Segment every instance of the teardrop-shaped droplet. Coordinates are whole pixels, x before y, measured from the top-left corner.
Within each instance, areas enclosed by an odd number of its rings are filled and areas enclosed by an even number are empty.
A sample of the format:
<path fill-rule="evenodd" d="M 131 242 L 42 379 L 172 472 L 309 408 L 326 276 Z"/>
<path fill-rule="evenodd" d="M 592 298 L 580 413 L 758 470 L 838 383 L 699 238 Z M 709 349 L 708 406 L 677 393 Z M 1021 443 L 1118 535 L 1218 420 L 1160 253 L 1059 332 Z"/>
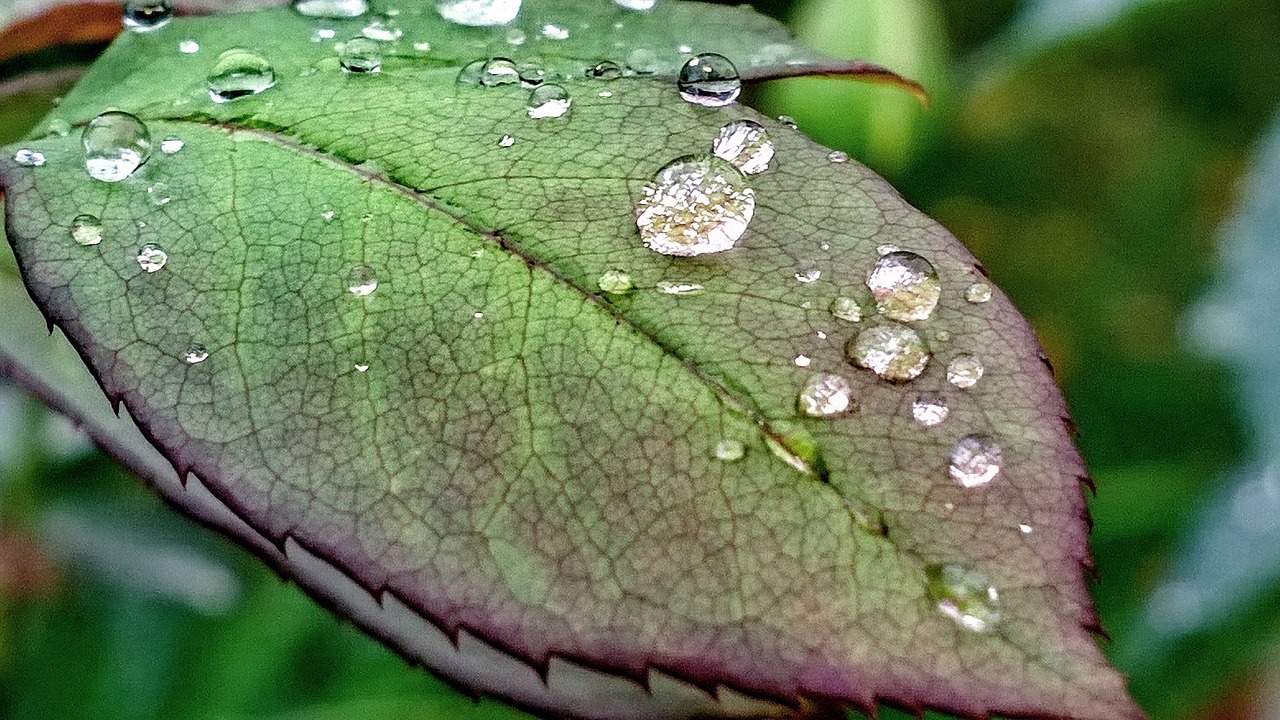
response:
<path fill-rule="evenodd" d="M 987 632 L 1000 620 L 1000 604 L 998 591 L 982 573 L 955 565 L 933 565 L 926 568 L 926 574 L 930 595 L 941 613 L 954 621 L 963 629 L 975 632 Z"/>
<path fill-rule="evenodd" d="M 349 274 L 348 291 L 359 297 L 367 297 L 376 291 L 378 287 L 378 280 L 375 271 L 368 266 L 360 265 L 353 268 Z"/>
<path fill-rule="evenodd" d="M 99 218 L 90 214 L 81 214 L 73 218 L 70 227 L 70 235 L 75 242 L 84 246 L 90 246 L 99 244 L 103 237 L 103 226 Z"/>
<path fill-rule="evenodd" d="M 548 84 L 536 88 L 531 92 L 527 108 L 527 115 L 533 119 L 551 119 L 563 117 L 569 110 L 572 102 L 568 92 L 562 85 Z"/>
<path fill-rule="evenodd" d="M 893 320 L 902 321 L 920 321 L 929 319 L 937 306 L 941 292 L 941 285 L 937 274 L 932 264 L 921 256 L 911 252 L 895 251 L 882 256 L 876 263 L 866 279 L 866 285 L 871 291 L 881 314 Z"/>
<path fill-rule="evenodd" d="M 657 0 L 614 0 L 616 5 L 625 9 L 643 12 L 652 10 L 656 4 Z"/>
<path fill-rule="evenodd" d="M 888 323 L 863 329 L 846 344 L 846 356 L 854 364 L 871 370 L 883 379 L 894 382 L 906 382 L 919 377 L 927 367 L 931 356 L 927 345 L 914 329 L 897 323 Z"/>
<path fill-rule="evenodd" d="M 515 19 L 521 8 L 522 0 L 440 0 L 437 4 L 437 10 L 443 19 L 460 25 L 476 27 L 505 25 Z"/>
<path fill-rule="evenodd" d="M 613 80 L 621 77 L 623 73 L 622 69 L 617 63 L 610 60 L 602 60 L 587 70 L 587 76 L 605 80 Z"/>
<path fill-rule="evenodd" d="M 46 157 L 42 152 L 26 148 L 22 148 L 15 152 L 14 161 L 19 165 L 26 167 L 38 167 L 43 166 L 46 162 Z"/>
<path fill-rule="evenodd" d="M 916 423 L 924 427 L 933 427 L 939 425 L 947 419 L 950 413 L 949 407 L 941 395 L 933 393 L 926 393 L 918 396 L 914 401 L 912 407 L 913 418 Z"/>
<path fill-rule="evenodd" d="M 150 133 L 142 121 L 131 114 L 119 111 L 109 111 L 99 115 L 89 122 L 82 133 L 82 144 L 85 155 L 85 168 L 92 178 L 107 182 L 117 182 L 127 178 L 150 157 L 151 149 Z"/>
<path fill-rule="evenodd" d="M 746 451 L 745 445 L 739 441 L 731 439 L 724 439 L 717 443 L 713 450 L 713 456 L 717 459 L 724 462 L 735 462 L 742 459 L 745 455 Z"/>
<path fill-rule="evenodd" d="M 158 245 L 149 243 L 142 246 L 137 253 L 136 260 L 140 268 L 148 273 L 154 273 L 159 271 L 166 265 L 168 258 L 167 253 Z"/>
<path fill-rule="evenodd" d="M 798 410 L 807 415 L 817 417 L 835 416 L 849 412 L 854 406 L 853 390 L 848 380 L 838 375 L 823 374 L 812 377 L 798 396 Z"/>
<path fill-rule="evenodd" d="M 601 275 L 598 281 L 598 285 L 601 291 L 607 294 L 614 295 L 621 295 L 631 292 L 634 288 L 634 284 L 632 279 L 629 274 L 624 271 L 616 269 L 610 269 Z"/>
<path fill-rule="evenodd" d="M 157 29 L 165 25 L 172 19 L 173 11 L 169 0 L 126 0 L 123 4 L 123 23 L 126 29 L 136 32 L 145 32 Z"/>
<path fill-rule="evenodd" d="M 970 354 L 959 354 L 948 363 L 947 370 L 948 381 L 957 388 L 968 389 L 976 386 L 985 373 L 985 367 L 979 358 Z"/>
<path fill-rule="evenodd" d="M 775 154 L 775 149 L 764 127 L 752 120 L 737 120 L 723 126 L 713 144 L 713 154 L 733 164 L 745 175 L 752 175 L 766 171 Z"/>
<path fill-rule="evenodd" d="M 197 343 L 190 346 L 184 354 L 183 357 L 184 362 L 192 365 L 201 363 L 209 357 L 209 353 L 203 345 Z"/>
<path fill-rule="evenodd" d="M 244 48 L 232 48 L 220 54 L 209 73 L 207 79 L 211 101 L 222 103 L 260 93 L 274 86 L 276 79 L 273 66 L 264 58 Z"/>
<path fill-rule="evenodd" d="M 183 140 L 171 136 L 163 139 L 160 145 L 162 153 L 170 155 L 178 153 L 184 148 L 185 144 Z"/>
<path fill-rule="evenodd" d="M 512 60 L 502 57 L 489 59 L 483 66 L 480 77 L 480 84 L 487 87 L 510 85 L 519 83 L 520 79 L 517 66 Z"/>
<path fill-rule="evenodd" d="M 343 70 L 350 73 L 361 74 L 376 73 L 380 72 L 382 63 L 382 47 L 380 42 L 361 36 L 348 40 L 343 46 L 339 53 L 339 61 Z"/>
<path fill-rule="evenodd" d="M 830 305 L 829 310 L 832 316 L 838 319 L 850 322 L 860 322 L 863 318 L 863 312 L 859 303 L 853 298 L 841 296 L 834 299 Z"/>
<path fill-rule="evenodd" d="M 967 288 L 965 294 L 966 301 L 975 304 L 982 304 L 990 301 L 992 297 L 992 291 L 991 286 L 985 283 L 974 283 Z"/>
<path fill-rule="evenodd" d="M 383 42 L 393 42 L 402 37 L 403 32 L 394 18 L 384 15 L 378 15 L 371 18 L 361 30 L 362 36 L 371 40 Z"/>
<path fill-rule="evenodd" d="M 707 107 L 721 107 L 735 102 L 741 92 L 742 84 L 738 72 L 733 63 L 723 56 L 715 53 L 707 53 L 692 58 L 681 67 L 677 81 L 677 88 L 682 98 L 688 102 Z"/>
<path fill-rule="evenodd" d="M 644 188 L 644 197 L 635 205 L 636 222 L 645 245 L 656 252 L 676 256 L 693 256 L 730 250 L 745 232 L 754 214 L 755 205 L 754 194 L 741 173 L 730 163 L 714 156 L 686 156 L 673 161 L 658 172 L 654 180 Z"/>
<path fill-rule="evenodd" d="M 309 17 L 326 18 L 331 19 L 354 18 L 366 14 L 369 8 L 366 0 L 293 0 L 292 6 L 299 14 Z"/>
<path fill-rule="evenodd" d="M 1000 473 L 1003 462 L 1002 447 L 988 436 L 975 434 L 962 437 L 953 447 L 950 454 L 949 474 L 956 482 L 965 487 L 970 488 L 987 484 Z"/>

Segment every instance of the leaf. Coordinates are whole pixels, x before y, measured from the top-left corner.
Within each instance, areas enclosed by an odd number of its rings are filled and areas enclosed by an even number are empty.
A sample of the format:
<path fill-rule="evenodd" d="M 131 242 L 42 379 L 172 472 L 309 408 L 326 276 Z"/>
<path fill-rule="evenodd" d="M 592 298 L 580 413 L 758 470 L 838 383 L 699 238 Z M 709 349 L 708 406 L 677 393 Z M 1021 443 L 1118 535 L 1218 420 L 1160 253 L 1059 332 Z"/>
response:
<path fill-rule="evenodd" d="M 181 152 L 155 155 L 124 183 L 100 183 L 85 175 L 79 137 L 45 130 L 0 155 L 9 234 L 30 292 L 50 322 L 64 330 L 112 401 L 123 405 L 196 496 L 288 575 L 399 651 L 455 682 L 537 710 L 579 717 L 792 716 L 886 703 L 975 715 L 1129 719 L 1140 715 L 1094 645 L 1095 618 L 1081 571 L 1087 561 L 1081 463 L 1064 426 L 1065 410 L 1030 329 L 1002 295 L 980 305 L 962 299 L 983 271 L 954 239 L 861 165 L 838 162 L 798 132 L 737 105 L 715 110 L 684 103 L 663 70 L 674 72 L 682 45 L 721 50 L 756 78 L 842 70 L 884 77 L 882 69 L 819 57 L 794 46 L 779 26 L 745 10 L 671 2 L 648 14 L 554 2 L 527 2 L 514 29 L 449 27 L 429 9 L 405 8 L 378 74 L 343 74 L 329 43 L 311 41 L 315 22 L 283 10 L 184 21 L 119 39 L 51 117 L 79 126 L 111 106 L 142 116 L 154 139 L 181 138 Z M 779 153 L 772 170 L 751 179 L 757 214 L 736 250 L 695 259 L 659 256 L 640 244 L 632 213 L 645 185 L 669 159 L 707 151 L 720 126 L 739 117 L 765 123 Z M 907 385 L 890 384 L 845 362 L 843 347 L 858 328 L 827 313 L 835 296 L 858 297 L 883 242 L 925 255 L 940 274 L 943 300 L 932 320 L 916 323 L 936 353 L 925 374 Z M 462 64 L 500 53 L 540 58 L 570 91 L 573 108 L 558 120 L 530 120 L 524 90 L 455 85 Z M 278 83 L 258 96 L 212 104 L 204 78 L 216 56 L 241 45 L 271 60 Z M 1000 618 L 987 633 L 970 631 L 939 610 L 941 602 L 966 603 L 937 589 L 955 571 L 985 575 L 999 592 Z M 971 433 L 997 438 L 1005 460 L 995 481 L 965 489 L 947 475 L 951 448 Z M 847 377 L 860 410 L 817 420 L 799 413 L 797 396 L 818 371 Z M 584 77 L 585 67 L 653 49 L 659 75 L 606 81 Z M 987 376 L 963 392 L 947 384 L 945 364 L 960 352 L 981 354 Z M 910 405 L 924 391 L 946 395 L 951 417 L 932 429 L 912 422 Z M 69 238 L 70 220 L 83 212 L 102 218 L 103 242 L 83 248 Z M 597 289 L 601 274 L 620 267 L 634 279 L 634 293 L 608 296 Z M 143 243 L 163 245 L 169 262 L 156 273 L 143 272 L 136 257 Z M 376 292 L 348 293 L 353 269 L 376 271 Z M 747 448 L 738 462 L 716 460 L 712 448 L 727 438 Z M 22 148 L 44 152 L 46 164 L 27 168 L 11 160 Z M 702 285 L 702 294 L 664 294 L 661 283 Z M 360 21 L 334 22 L 339 38 L 358 34 Z M 195 343 L 209 351 L 202 363 L 183 362 Z M 810 262 L 822 277 L 797 283 Z M 190 37 L 200 52 L 176 51 Z"/>

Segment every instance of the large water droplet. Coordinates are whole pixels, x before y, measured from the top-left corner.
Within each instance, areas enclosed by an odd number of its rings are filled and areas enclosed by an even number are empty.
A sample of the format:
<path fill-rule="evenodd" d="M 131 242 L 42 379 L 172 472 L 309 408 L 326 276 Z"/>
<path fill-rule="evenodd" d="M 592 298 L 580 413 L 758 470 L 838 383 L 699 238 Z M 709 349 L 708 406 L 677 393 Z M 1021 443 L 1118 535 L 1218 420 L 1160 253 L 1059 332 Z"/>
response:
<path fill-rule="evenodd" d="M 220 54 L 207 77 L 210 97 L 217 104 L 257 94 L 273 86 L 276 80 L 273 66 L 264 58 L 244 48 L 232 48 Z"/>
<path fill-rule="evenodd" d="M 926 568 L 929 592 L 939 611 L 965 629 L 974 632 L 985 632 L 1000 620 L 998 592 L 982 573 L 955 565 L 933 565 Z"/>
<path fill-rule="evenodd" d="M 590 77 L 607 80 L 613 80 L 621 77 L 623 73 L 621 68 L 617 63 L 610 60 L 603 60 L 588 69 L 587 74 Z"/>
<path fill-rule="evenodd" d="M 629 274 L 624 271 L 616 269 L 611 269 L 602 274 L 598 281 L 598 285 L 601 291 L 607 294 L 618 295 L 629 293 L 634 289 L 633 281 Z"/>
<path fill-rule="evenodd" d="M 380 72 L 382 61 L 382 48 L 380 42 L 366 37 L 356 37 L 347 41 L 343 46 L 339 54 L 339 59 L 342 69 L 350 73 L 362 74 Z"/>
<path fill-rule="evenodd" d="M 733 164 L 745 175 L 757 174 L 766 171 L 775 154 L 775 149 L 764 127 L 754 121 L 746 120 L 737 120 L 723 126 L 713 144 L 713 154 Z"/>
<path fill-rule="evenodd" d="M 682 98 L 688 102 L 707 107 L 721 107 L 733 103 L 738 97 L 741 91 L 742 84 L 737 70 L 733 63 L 723 56 L 715 53 L 707 53 L 692 58 L 681 67 L 677 81 L 677 87 Z"/>
<path fill-rule="evenodd" d="M 970 354 L 961 354 L 956 356 L 948 363 L 947 370 L 948 381 L 957 388 L 968 389 L 978 384 L 985 372 L 984 366 L 979 358 Z"/>
<path fill-rule="evenodd" d="M 1000 473 L 1003 460 L 1002 448 L 990 437 L 983 435 L 969 435 L 960 439 L 953 447 L 950 454 L 949 474 L 958 483 L 967 488 L 975 487 L 987 484 Z"/>
<path fill-rule="evenodd" d="M 86 170 L 92 178 L 107 182 L 118 182 L 128 177 L 149 158 L 151 151 L 151 141 L 149 132 L 144 124 L 133 115 L 119 111 L 109 111 L 99 115 L 89 122 L 82 134 Z"/>
<path fill-rule="evenodd" d="M 745 455 L 746 450 L 745 446 L 742 442 L 731 439 L 724 439 L 717 443 L 713 450 L 713 456 L 717 459 L 726 462 L 735 462 L 742 459 Z"/>
<path fill-rule="evenodd" d="M 209 357 L 209 353 L 203 345 L 197 343 L 190 346 L 184 354 L 183 359 L 185 363 L 193 365 L 201 363 Z"/>
<path fill-rule="evenodd" d="M 154 273 L 159 271 L 166 265 L 168 258 L 167 253 L 158 245 L 149 243 L 142 246 L 137 253 L 136 260 L 140 268 L 148 273 Z"/>
<path fill-rule="evenodd" d="M 480 76 L 480 84 L 487 87 L 502 86 L 520 83 L 519 71 L 515 63 L 510 59 L 498 57 L 488 60 L 483 66 Z"/>
<path fill-rule="evenodd" d="M 838 375 L 823 374 L 812 377 L 798 396 L 798 409 L 806 415 L 820 417 L 839 415 L 850 411 L 854 407 L 853 390 L 848 380 Z"/>
<path fill-rule="evenodd" d="M 476 27 L 505 25 L 515 19 L 521 8 L 522 0 L 440 0 L 437 4 L 437 10 L 443 19 L 457 24 Z"/>
<path fill-rule="evenodd" d="M 866 279 L 866 284 L 873 294 L 879 311 L 888 318 L 899 321 L 919 321 L 929 319 L 937 306 L 941 291 L 941 285 L 933 265 L 923 257 L 910 252 L 897 251 L 881 256 Z"/>
<path fill-rule="evenodd" d="M 527 109 L 528 116 L 533 119 L 551 119 L 563 117 L 569 110 L 571 105 L 571 99 L 566 89 L 560 85 L 548 84 L 536 88 L 531 92 Z"/>
<path fill-rule="evenodd" d="M 721 252 L 731 249 L 745 232 L 754 214 L 755 203 L 753 190 L 746 186 L 745 178 L 732 164 L 713 156 L 686 156 L 672 162 L 660 170 L 654 180 L 644 188 L 644 197 L 636 204 L 636 222 L 645 245 L 655 251 L 666 255 L 691 256 Z"/>
<path fill-rule="evenodd" d="M 924 427 L 934 427 L 945 421 L 950 414 L 950 410 L 944 399 L 940 395 L 933 393 L 926 393 L 918 396 L 913 402 L 912 411 L 915 422 Z"/>
<path fill-rule="evenodd" d="M 967 288 L 965 294 L 965 298 L 968 302 L 976 304 L 982 304 L 990 301 L 992 297 L 992 290 L 989 284 L 983 283 L 974 283 Z"/>
<path fill-rule="evenodd" d="M 172 19 L 173 13 L 169 0 L 126 0 L 123 4 L 123 24 L 127 29 L 137 32 L 144 32 L 157 29 L 165 25 Z"/>
<path fill-rule="evenodd" d="M 915 330 L 904 325 L 891 323 L 865 328 L 846 344 L 846 355 L 854 364 L 871 370 L 883 379 L 895 382 L 905 382 L 919 377 L 925 370 L 931 357 L 927 345 Z"/>
<path fill-rule="evenodd" d="M 41 152 L 26 148 L 22 148 L 15 152 L 14 161 L 19 165 L 27 167 L 36 167 L 43 166 L 46 161 L 45 155 Z"/>
<path fill-rule="evenodd" d="M 371 267 L 360 265 L 353 268 L 349 274 L 348 291 L 354 295 L 361 297 L 367 297 L 376 291 L 378 287 L 378 280 L 375 272 Z"/>
<path fill-rule="evenodd" d="M 299 14 L 309 17 L 328 18 L 333 19 L 358 17 L 368 12 L 368 5 L 367 0 L 293 0 L 292 6 Z"/>
<path fill-rule="evenodd" d="M 625 9 L 636 11 L 649 11 L 655 7 L 657 0 L 614 0 L 616 5 Z"/>
<path fill-rule="evenodd" d="M 76 216 L 72 221 L 70 227 L 70 235 L 76 243 L 85 246 L 99 245 L 103 236 L 103 226 L 99 218 L 90 214 L 82 214 Z"/>
<path fill-rule="evenodd" d="M 863 318 L 863 314 L 861 306 L 855 299 L 848 297 L 841 296 L 834 299 L 829 308 L 831 314 L 835 318 L 849 322 L 860 322 Z"/>

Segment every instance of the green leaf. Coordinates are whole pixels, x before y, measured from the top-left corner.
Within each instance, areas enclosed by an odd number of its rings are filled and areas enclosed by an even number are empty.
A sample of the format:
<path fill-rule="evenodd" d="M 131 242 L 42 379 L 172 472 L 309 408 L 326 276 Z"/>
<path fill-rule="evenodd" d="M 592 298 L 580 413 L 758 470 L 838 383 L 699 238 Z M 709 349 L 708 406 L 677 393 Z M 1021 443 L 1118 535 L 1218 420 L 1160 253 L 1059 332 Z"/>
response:
<path fill-rule="evenodd" d="M 49 321 L 64 330 L 112 401 L 121 403 L 187 485 L 161 490 L 177 504 L 238 536 L 310 591 L 407 656 L 455 682 L 535 709 L 578 717 L 791 716 L 890 703 L 974 715 L 1128 719 L 1140 715 L 1093 642 L 1096 619 L 1087 593 L 1083 467 L 1064 426 L 1065 410 L 1030 329 L 1002 295 L 979 305 L 963 298 L 984 272 L 954 239 L 858 163 L 837 161 L 796 130 L 739 106 L 713 109 L 682 102 L 671 79 L 685 46 L 727 54 L 752 78 L 840 71 L 891 79 L 876 67 L 831 61 L 794 46 L 782 28 L 748 11 L 676 2 L 636 15 L 599 3 L 527 2 L 513 28 L 451 27 L 430 8 L 405 7 L 378 74 L 344 74 L 330 43 L 311 39 L 318 22 L 283 10 L 191 20 L 119 39 L 31 141 L 5 148 L 0 160 L 9 235 L 29 290 Z M 736 249 L 697 258 L 665 257 L 644 248 L 632 212 L 657 170 L 675 157 L 707 152 L 722 125 L 742 117 L 765 124 L 778 151 L 772 170 L 750 178 L 757 212 Z M 847 363 L 843 347 L 861 327 L 828 313 L 835 297 L 862 298 L 881 243 L 924 255 L 939 273 L 942 301 L 931 319 L 913 323 L 934 351 L 924 375 L 902 385 Z M 154 140 L 180 138 L 180 152 L 159 153 L 120 184 L 87 176 L 78 133 L 58 135 L 54 118 L 79 127 L 111 107 L 143 117 Z M 463 64 L 497 54 L 540 60 L 568 88 L 573 107 L 560 119 L 531 120 L 524 89 L 456 85 Z M 223 50 L 250 47 L 274 64 L 275 87 L 228 103 L 211 103 L 204 77 Z M 951 450 L 968 435 L 991 436 L 1004 450 L 998 476 L 969 489 L 948 476 Z M 827 419 L 801 414 L 797 397 L 818 372 L 842 375 L 852 385 L 857 411 Z M 603 81 L 583 73 L 602 58 L 625 62 L 635 49 L 653 50 L 658 74 Z M 981 356 L 986 377 L 965 391 L 948 384 L 946 364 L 964 352 Z M 933 428 L 912 421 L 912 403 L 924 392 L 944 395 L 951 416 Z M 83 247 L 70 239 L 71 219 L 84 213 L 102 219 L 103 242 Z M 636 289 L 620 296 L 599 292 L 599 277 L 615 268 L 629 273 Z M 136 256 L 148 242 L 168 252 L 164 268 L 144 273 Z M 349 293 L 353 269 L 376 272 L 376 292 Z M 725 439 L 746 448 L 736 462 L 714 457 Z M 339 39 L 358 35 L 363 21 L 331 21 Z M 39 168 L 12 161 L 20 148 L 44 153 Z M 659 291 L 670 282 L 703 287 L 692 295 Z M 209 352 L 201 363 L 183 361 L 196 343 Z"/>

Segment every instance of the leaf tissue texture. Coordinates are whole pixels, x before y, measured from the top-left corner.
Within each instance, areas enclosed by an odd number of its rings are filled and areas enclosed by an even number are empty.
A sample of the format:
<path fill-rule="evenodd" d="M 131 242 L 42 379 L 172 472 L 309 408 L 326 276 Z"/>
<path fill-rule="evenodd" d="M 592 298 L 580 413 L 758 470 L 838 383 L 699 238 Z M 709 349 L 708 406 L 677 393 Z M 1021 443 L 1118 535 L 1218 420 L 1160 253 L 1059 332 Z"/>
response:
<path fill-rule="evenodd" d="M 285 571 L 401 652 L 460 684 L 544 713 L 586 718 L 783 717 L 826 714 L 883 701 L 977 717 L 1140 718 L 1095 644 L 1096 620 L 1082 575 L 1088 563 L 1082 463 L 1064 426 L 1066 411 L 1030 329 L 998 290 L 987 303 L 966 300 L 983 271 L 950 235 L 857 162 L 840 162 L 794 129 L 737 105 L 711 109 L 682 101 L 673 78 L 685 47 L 722 53 L 758 77 L 832 66 L 794 46 L 780 27 L 746 10 L 670 2 L 638 15 L 606 2 L 530 2 L 510 27 L 450 26 L 428 4 L 376 22 L 383 57 L 379 73 L 344 73 L 326 27 L 341 41 L 359 35 L 371 18 L 319 22 L 284 9 L 188 20 L 120 37 L 38 133 L 0 156 L 9 236 L 30 292 L 50 322 L 62 328 L 106 391 L 177 468 L 293 561 Z M 721 127 L 740 118 L 762 123 L 778 151 L 769 171 L 740 180 L 754 191 L 755 216 L 733 250 L 694 258 L 660 256 L 641 243 L 633 210 L 658 170 L 677 157 L 708 152 Z M 145 121 L 156 149 L 124 182 L 105 183 L 86 175 L 79 129 L 107 109 L 127 110 Z M 934 312 L 893 325 L 866 287 L 886 244 L 924 256 L 936 270 L 941 297 Z M 540 61 L 573 102 L 561 118 L 531 119 L 526 88 L 455 83 L 462 66 L 496 54 Z M 920 377 L 894 384 L 846 360 L 845 345 L 860 331 L 911 327 L 932 354 Z M 276 84 L 256 95 L 212 103 L 205 77 L 223 51 L 247 47 L 272 63 Z M 812 418 L 799 395 L 829 374 L 849 383 L 843 414 Z M 584 73 L 600 59 L 656 72 L 608 81 Z M 87 214 L 101 220 L 101 243 L 74 242 L 72 219 Z M 913 420 L 913 404 L 938 397 L 950 413 L 937 425 Z M 630 292 L 602 293 L 599 279 L 611 270 L 630 276 Z M 986 372 L 971 388 L 963 385 L 962 355 L 976 355 Z M 830 313 L 834 299 L 849 298 L 866 318 L 854 323 Z M 44 154 L 39 167 L 14 161 L 23 148 Z M 163 249 L 168 262 L 156 269 L 146 244 Z"/>

